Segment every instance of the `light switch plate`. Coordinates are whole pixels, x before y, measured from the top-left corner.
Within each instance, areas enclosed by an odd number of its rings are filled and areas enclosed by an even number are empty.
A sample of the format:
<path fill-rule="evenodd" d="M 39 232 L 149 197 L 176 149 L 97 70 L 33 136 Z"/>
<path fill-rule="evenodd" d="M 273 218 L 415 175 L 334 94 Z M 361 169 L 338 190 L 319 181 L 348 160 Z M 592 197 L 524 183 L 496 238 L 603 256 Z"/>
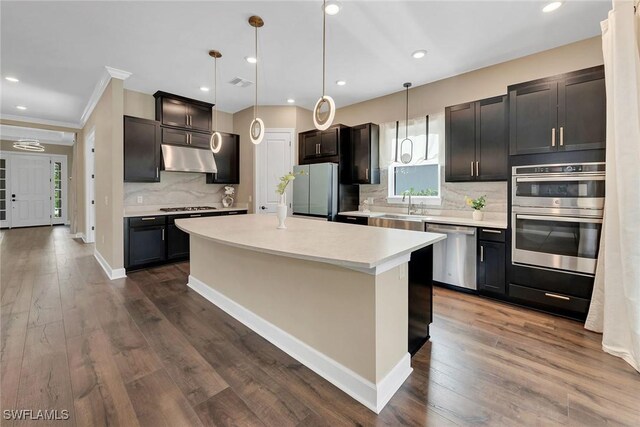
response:
<path fill-rule="evenodd" d="M 143 196 L 137 196 L 137 202 L 138 204 L 142 204 L 143 202 Z"/>

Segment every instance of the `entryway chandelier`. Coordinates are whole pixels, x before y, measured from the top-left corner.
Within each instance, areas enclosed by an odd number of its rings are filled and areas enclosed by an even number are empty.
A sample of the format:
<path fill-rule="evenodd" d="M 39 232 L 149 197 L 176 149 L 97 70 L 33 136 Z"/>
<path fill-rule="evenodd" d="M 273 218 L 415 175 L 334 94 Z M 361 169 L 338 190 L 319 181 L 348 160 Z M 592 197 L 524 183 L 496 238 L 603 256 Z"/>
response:
<path fill-rule="evenodd" d="M 258 53 L 258 28 L 263 26 L 264 22 L 262 18 L 258 16 L 251 16 L 248 21 L 251 26 L 255 28 L 255 57 L 256 61 L 255 66 L 255 95 L 254 114 L 254 118 L 250 125 L 250 138 L 252 143 L 256 145 L 261 143 L 265 133 L 264 122 L 257 116 L 258 100 L 258 66 L 259 62 Z"/>
<path fill-rule="evenodd" d="M 220 52 L 216 50 L 210 50 L 209 55 L 214 58 L 214 132 L 210 139 L 210 147 L 211 151 L 215 154 L 220 152 L 221 148 L 222 140 L 220 132 L 218 131 L 217 110 L 217 59 L 222 57 Z"/>
<path fill-rule="evenodd" d="M 46 149 L 40 144 L 39 140 L 35 139 L 21 139 L 13 143 L 13 148 L 27 151 L 38 152 L 42 152 Z"/>
<path fill-rule="evenodd" d="M 331 125 L 335 116 L 335 103 L 331 96 L 325 95 L 326 67 L 326 0 L 324 0 L 322 9 L 323 19 L 323 25 L 322 64 L 322 95 L 315 105 L 313 113 L 313 119 L 316 129 L 321 130 L 327 130 Z M 327 108 L 326 112 L 321 111 L 323 108 Z"/>

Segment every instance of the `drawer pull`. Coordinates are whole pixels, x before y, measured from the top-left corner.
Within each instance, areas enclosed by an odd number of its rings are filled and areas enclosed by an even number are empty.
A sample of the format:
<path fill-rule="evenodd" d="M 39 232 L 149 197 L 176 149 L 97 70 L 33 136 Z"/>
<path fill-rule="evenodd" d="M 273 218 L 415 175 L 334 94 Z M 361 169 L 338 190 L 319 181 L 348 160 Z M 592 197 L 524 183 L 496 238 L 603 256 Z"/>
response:
<path fill-rule="evenodd" d="M 497 234 L 502 234 L 502 232 L 498 230 L 484 229 L 482 229 L 482 232 Z"/>
<path fill-rule="evenodd" d="M 154 220 L 157 218 L 155 217 L 144 217 L 140 219 L 144 221 L 150 220 Z"/>
<path fill-rule="evenodd" d="M 191 214 L 190 217 L 200 217 L 203 215 L 199 214 Z"/>
<path fill-rule="evenodd" d="M 228 215 L 234 215 L 239 213 L 236 211 L 232 211 L 234 212 L 229 212 Z"/>
<path fill-rule="evenodd" d="M 570 298 L 565 296 L 560 295 L 551 293 L 545 293 L 544 295 L 548 297 L 559 299 L 563 300 L 570 301 Z"/>
<path fill-rule="evenodd" d="M 355 217 L 348 217 L 347 215 L 346 219 L 350 220 L 357 221 L 357 218 Z"/>

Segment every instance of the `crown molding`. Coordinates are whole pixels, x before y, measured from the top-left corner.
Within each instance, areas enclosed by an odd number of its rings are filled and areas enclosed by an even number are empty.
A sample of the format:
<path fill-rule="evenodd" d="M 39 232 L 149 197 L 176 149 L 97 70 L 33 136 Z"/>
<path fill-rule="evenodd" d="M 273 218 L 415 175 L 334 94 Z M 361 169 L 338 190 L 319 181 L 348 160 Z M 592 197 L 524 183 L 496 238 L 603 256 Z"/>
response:
<path fill-rule="evenodd" d="M 0 114 L 0 121 L 5 120 L 19 122 L 26 124 L 24 125 L 32 124 L 36 124 L 54 126 L 72 129 L 73 130 L 79 130 L 83 128 L 80 123 L 65 122 L 52 120 L 42 119 L 30 117 Z"/>
<path fill-rule="evenodd" d="M 85 125 L 100 99 L 109 82 L 113 78 L 122 80 L 126 80 L 133 73 L 107 66 L 106 65 L 100 79 L 96 85 L 80 119 L 80 127 L 84 128 Z"/>

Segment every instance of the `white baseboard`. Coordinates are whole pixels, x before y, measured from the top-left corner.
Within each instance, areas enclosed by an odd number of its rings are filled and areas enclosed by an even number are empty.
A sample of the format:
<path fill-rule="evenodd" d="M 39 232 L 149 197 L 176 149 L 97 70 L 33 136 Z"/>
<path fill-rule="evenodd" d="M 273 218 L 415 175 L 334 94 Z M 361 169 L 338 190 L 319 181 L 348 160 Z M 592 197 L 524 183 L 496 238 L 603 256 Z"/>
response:
<path fill-rule="evenodd" d="M 69 235 L 73 238 L 81 238 L 83 241 L 84 243 L 85 238 L 83 233 L 79 232 L 80 233 L 71 234 Z"/>
<path fill-rule="evenodd" d="M 188 285 L 193 290 L 251 329 L 288 354 L 368 408 L 376 413 L 381 411 L 412 371 L 409 352 L 405 355 L 387 375 L 384 379 L 375 384 L 291 335 L 215 290 L 198 279 L 190 275 Z"/>
<path fill-rule="evenodd" d="M 111 281 L 112 280 L 118 279 L 126 277 L 126 272 L 124 268 L 113 269 L 100 253 L 97 249 L 94 249 L 94 256 L 101 266 Z"/>

